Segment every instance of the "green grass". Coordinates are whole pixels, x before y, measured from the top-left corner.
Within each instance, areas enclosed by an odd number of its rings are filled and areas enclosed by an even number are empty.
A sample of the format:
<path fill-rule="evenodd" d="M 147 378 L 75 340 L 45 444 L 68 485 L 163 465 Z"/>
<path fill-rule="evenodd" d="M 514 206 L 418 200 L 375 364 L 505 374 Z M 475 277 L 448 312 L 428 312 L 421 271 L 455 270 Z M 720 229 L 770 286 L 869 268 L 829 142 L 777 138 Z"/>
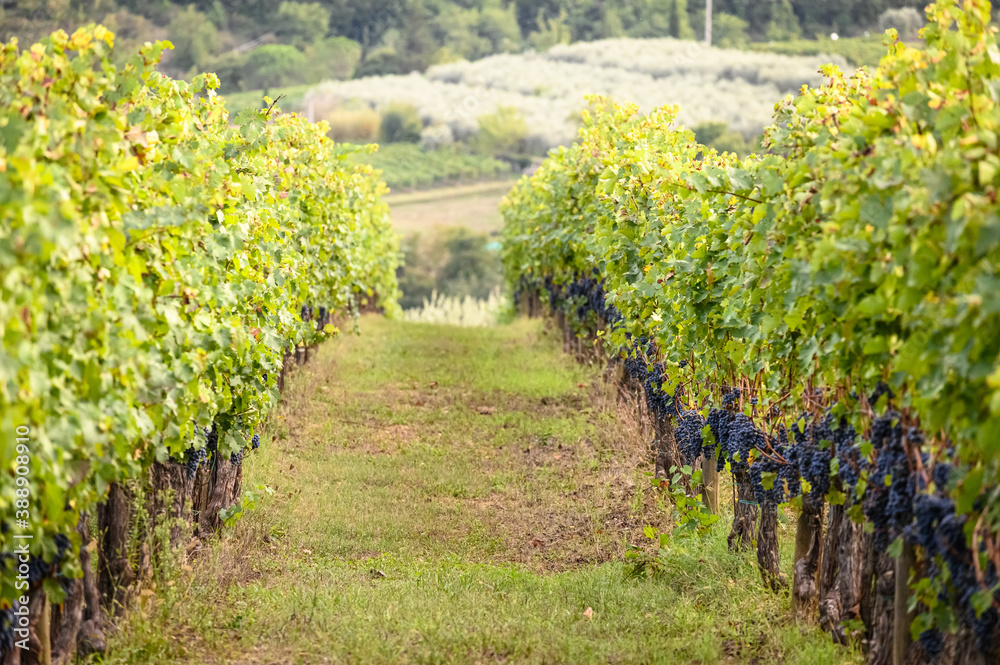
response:
<path fill-rule="evenodd" d="M 423 233 L 434 231 L 436 227 L 464 227 L 476 232 L 487 233 L 498 231 L 503 227 L 503 221 L 499 211 L 499 203 L 515 183 L 512 179 L 504 181 L 454 187 L 445 187 L 429 190 L 388 195 L 387 200 L 391 208 L 392 224 L 402 234 Z"/>
<path fill-rule="evenodd" d="M 368 163 L 381 170 L 388 185 L 394 189 L 422 189 L 466 182 L 493 179 L 511 178 L 513 174 L 510 165 L 490 156 L 462 153 L 452 149 L 424 150 L 419 144 L 382 144 L 376 153 L 357 155 L 356 160 Z"/>
<path fill-rule="evenodd" d="M 303 112 L 302 104 L 306 93 L 314 86 L 310 84 L 294 86 L 280 87 L 266 91 L 268 95 L 274 100 L 280 95 L 285 95 L 277 104 L 285 112 Z M 248 107 L 262 107 L 265 91 L 261 90 L 237 92 L 223 95 L 227 108 L 232 116 L 241 110 Z"/>
<path fill-rule="evenodd" d="M 673 540 L 663 573 L 654 579 L 632 579 L 622 561 L 628 543 L 643 544 L 645 524 L 669 530 L 673 512 L 647 478 L 646 432 L 609 396 L 596 368 L 581 367 L 561 353 L 561 343 L 531 320 L 476 331 L 367 318 L 362 321 L 362 337 L 345 336 L 324 346 L 312 362 L 294 374 L 257 454 L 246 459 L 244 488 L 267 486 L 276 491 L 218 542 L 202 551 L 191 570 L 137 601 L 113 639 L 107 663 L 789 663 L 861 663 L 859 655 L 835 646 L 819 629 L 790 619 L 788 596 L 763 589 L 753 556 L 728 553 L 726 519 L 705 536 Z M 782 544 L 786 573 L 793 527 L 782 524 Z"/>

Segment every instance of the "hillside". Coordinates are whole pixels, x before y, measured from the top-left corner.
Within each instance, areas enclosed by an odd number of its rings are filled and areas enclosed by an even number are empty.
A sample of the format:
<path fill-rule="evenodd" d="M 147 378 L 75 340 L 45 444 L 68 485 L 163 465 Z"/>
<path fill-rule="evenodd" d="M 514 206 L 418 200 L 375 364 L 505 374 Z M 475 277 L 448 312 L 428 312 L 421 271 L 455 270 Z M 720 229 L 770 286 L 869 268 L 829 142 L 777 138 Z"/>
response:
<path fill-rule="evenodd" d="M 723 122 L 749 139 L 759 134 L 771 119 L 775 102 L 805 84 L 816 85 L 823 81 L 818 69 L 829 61 L 847 68 L 844 58 L 823 55 L 804 57 L 711 48 L 695 42 L 667 39 L 632 40 L 618 39 L 553 47 L 548 53 L 500 54 L 477 61 L 434 66 L 422 75 L 371 77 L 351 81 L 327 82 L 308 92 L 303 103 L 320 120 L 345 103 L 359 101 L 381 110 L 402 102 L 417 108 L 428 136 L 446 142 L 466 139 L 480 131 L 481 116 L 512 107 L 523 117 L 531 152 L 540 153 L 551 147 L 572 142 L 587 95 L 601 95 L 637 103 L 645 110 L 668 104 L 680 104 L 679 122 L 692 128 L 707 122 Z"/>
<path fill-rule="evenodd" d="M 554 45 L 607 39 L 675 37 L 691 41 L 704 35 L 705 0 L 320 0 L 308 3 L 277 0 L 79 0 L 56 2 L 45 0 L 1 0 L 0 5 L 0 41 L 16 37 L 23 45 L 38 41 L 59 28 L 70 32 L 89 23 L 102 23 L 115 32 L 119 63 L 145 42 L 169 38 L 175 49 L 164 58 L 160 70 L 175 78 L 188 78 L 203 70 L 218 73 L 226 93 L 317 83 L 326 80 L 424 71 L 435 64 L 480 59 L 493 54 L 543 51 Z M 923 0 L 785 0 L 751 3 L 744 0 L 715 0 L 713 12 L 713 44 L 744 49 L 752 42 L 766 43 L 815 38 L 837 32 L 843 37 L 876 34 L 891 26 L 910 36 L 922 22 Z"/>

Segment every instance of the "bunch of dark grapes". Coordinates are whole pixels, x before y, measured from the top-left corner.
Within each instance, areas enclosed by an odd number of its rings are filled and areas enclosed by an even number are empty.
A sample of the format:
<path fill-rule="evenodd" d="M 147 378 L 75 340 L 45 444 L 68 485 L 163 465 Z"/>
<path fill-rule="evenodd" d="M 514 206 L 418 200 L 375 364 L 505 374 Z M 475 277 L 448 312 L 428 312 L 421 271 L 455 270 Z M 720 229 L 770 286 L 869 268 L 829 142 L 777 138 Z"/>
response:
<path fill-rule="evenodd" d="M 549 295 L 549 304 L 554 309 L 562 309 L 564 299 L 563 294 L 562 287 L 556 284 L 552 275 L 546 275 L 544 282 L 544 287 Z"/>
<path fill-rule="evenodd" d="M 741 395 L 741 391 L 738 387 L 725 392 L 722 398 L 722 402 L 723 408 L 735 408 L 737 405 L 737 401 Z"/>
<path fill-rule="evenodd" d="M 847 423 L 846 419 L 841 419 L 839 427 L 833 430 L 834 439 L 832 442 L 838 458 L 838 474 L 844 488 L 855 488 L 859 482 L 861 471 L 867 468 L 867 458 L 862 455 L 860 448 L 856 442 L 857 434 L 853 426 Z"/>
<path fill-rule="evenodd" d="M 755 489 L 758 493 L 758 501 L 769 500 L 779 504 L 801 495 L 801 481 L 797 464 L 797 447 L 789 444 L 787 433 L 783 428 L 778 430 L 778 440 L 772 443 L 774 455 L 762 455 L 760 459 L 755 462 L 751 470 L 751 475 Z M 760 480 L 765 472 L 776 474 L 773 490 L 764 490 Z M 767 492 L 763 496 L 760 492 Z"/>
<path fill-rule="evenodd" d="M 71 542 L 65 534 L 58 533 L 53 537 L 53 541 L 57 549 L 56 555 L 51 562 L 46 562 L 41 556 L 33 555 L 29 555 L 28 559 L 28 583 L 33 587 L 41 581 L 50 577 L 57 571 L 61 562 L 71 547 Z"/>
<path fill-rule="evenodd" d="M 204 432 L 206 439 L 206 444 L 205 449 L 209 455 L 214 455 L 217 450 L 218 444 L 218 435 L 217 428 L 214 426 L 204 428 Z"/>
<path fill-rule="evenodd" d="M 727 458 L 726 453 L 726 447 L 729 435 L 730 427 L 733 416 L 731 411 L 723 409 L 712 408 L 706 420 L 713 435 L 715 442 L 719 445 L 720 451 L 717 461 L 717 471 L 724 471 Z"/>
<path fill-rule="evenodd" d="M 933 467 L 932 477 L 934 484 L 939 491 L 943 491 L 947 490 L 949 484 L 953 473 L 953 466 L 947 462 L 940 462 Z"/>
<path fill-rule="evenodd" d="M 937 628 L 932 628 L 921 632 L 919 636 L 919 642 L 922 647 L 927 660 L 931 660 L 937 657 L 943 651 L 944 645 L 944 639 L 942 633 Z"/>
<path fill-rule="evenodd" d="M 621 316 L 617 309 L 607 304 L 607 295 L 604 289 L 604 282 L 600 277 L 600 269 L 594 268 L 589 275 L 585 273 L 578 274 L 575 280 L 566 286 L 564 292 L 558 295 L 567 303 L 577 303 L 575 312 L 578 320 L 585 321 L 589 311 L 599 317 L 613 323 L 621 320 Z"/>
<path fill-rule="evenodd" d="M 189 481 L 194 478 L 200 465 L 206 460 L 207 456 L 206 447 L 196 448 L 187 448 L 185 455 L 185 466 L 186 476 Z"/>
<path fill-rule="evenodd" d="M 230 459 L 231 463 L 236 464 L 234 465 L 241 466 L 245 450 L 241 449 L 231 454 Z"/>
<path fill-rule="evenodd" d="M 647 365 L 639 350 L 641 347 L 646 345 L 646 338 L 640 338 L 637 345 L 633 339 L 633 348 L 625 358 L 624 364 L 630 378 L 641 383 L 645 382 L 648 371 Z"/>
<path fill-rule="evenodd" d="M 885 395 L 891 401 L 894 397 L 894 393 L 888 385 L 883 381 L 879 381 L 871 395 L 869 397 L 869 403 L 874 407 L 876 406 L 879 400 Z"/>
<path fill-rule="evenodd" d="M 10 609 L 0 609 L 0 657 L 12 653 L 15 647 L 15 642 L 14 629 L 16 617 L 15 611 L 20 607 L 19 603 L 15 602 Z"/>
<path fill-rule="evenodd" d="M 253 437 L 252 436 L 252 441 L 251 445 L 253 450 L 257 450 L 259 447 L 260 443 L 260 439 L 259 434 L 255 433 Z"/>
<path fill-rule="evenodd" d="M 941 560 L 947 567 L 949 575 L 945 590 L 951 597 L 952 605 L 958 609 L 961 620 L 972 629 L 978 650 L 991 657 L 1000 656 L 1000 614 L 994 605 L 978 616 L 972 601 L 974 595 L 983 589 L 978 580 L 973 561 L 973 553 L 967 543 L 965 534 L 966 516 L 957 514 L 954 503 L 949 497 L 939 494 L 922 494 L 917 495 L 913 503 L 914 522 L 904 529 L 905 536 L 910 543 L 923 549 L 928 558 Z M 990 582 L 996 584 L 997 572 L 991 565 L 989 571 Z"/>
<path fill-rule="evenodd" d="M 792 430 L 796 451 L 795 455 L 800 476 L 810 484 L 808 499 L 815 502 L 820 502 L 830 489 L 830 475 L 831 451 L 828 445 L 821 447 L 824 442 L 831 443 L 836 438 L 832 429 L 832 417 L 828 415 L 822 418 L 813 418 L 801 431 L 797 425 L 793 425 Z"/>
<path fill-rule="evenodd" d="M 888 489 L 888 497 L 885 510 L 887 523 L 893 535 L 900 535 L 905 528 L 912 523 L 914 515 L 914 502 L 917 490 L 917 478 L 910 470 L 910 465 L 903 442 L 903 433 L 902 428 L 898 423 L 891 433 L 894 459 L 896 472 L 891 475 L 891 484 Z M 921 445 L 924 439 L 922 433 L 911 427 L 906 438 L 917 446 Z M 899 413 L 891 412 L 898 419 Z"/>
<path fill-rule="evenodd" d="M 643 384 L 650 410 L 661 419 L 665 419 L 679 415 L 679 406 L 675 397 L 679 398 L 680 394 L 671 395 L 663 389 L 666 381 L 665 368 L 662 363 L 655 363 L 651 371 L 647 371 Z"/>
<path fill-rule="evenodd" d="M 877 550 L 882 551 L 901 533 L 901 529 L 912 520 L 912 499 L 909 466 L 902 438 L 902 430 L 897 412 L 891 411 L 873 420 L 869 433 L 869 438 L 875 457 L 875 462 L 863 503 L 863 512 L 874 528 L 874 545 Z M 891 484 L 886 484 L 887 478 Z"/>
<path fill-rule="evenodd" d="M 689 463 L 693 463 L 695 459 L 702 455 L 703 450 L 702 431 L 705 425 L 705 420 L 696 410 L 686 410 L 681 413 L 675 430 L 678 446 L 681 453 Z"/>
<path fill-rule="evenodd" d="M 756 460 L 750 468 L 751 483 L 758 503 L 765 506 L 778 504 L 784 502 L 784 487 L 779 475 L 781 464 L 765 456 Z M 772 488 L 768 489 L 764 486 L 763 477 L 765 473 L 774 474 Z"/>
<path fill-rule="evenodd" d="M 763 433 L 756 427 L 751 419 L 741 412 L 737 412 L 732 417 L 727 438 L 722 447 L 723 453 L 728 460 L 733 473 L 749 470 L 750 452 L 756 449 L 765 449 L 766 439 Z"/>

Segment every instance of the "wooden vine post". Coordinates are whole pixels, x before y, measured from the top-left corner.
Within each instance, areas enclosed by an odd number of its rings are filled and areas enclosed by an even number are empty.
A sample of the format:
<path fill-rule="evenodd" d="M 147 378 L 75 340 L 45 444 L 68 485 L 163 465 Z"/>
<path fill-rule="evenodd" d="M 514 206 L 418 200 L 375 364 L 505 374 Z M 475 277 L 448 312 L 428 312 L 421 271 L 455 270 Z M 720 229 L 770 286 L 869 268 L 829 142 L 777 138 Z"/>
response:
<path fill-rule="evenodd" d="M 714 448 L 712 454 L 702 456 L 703 503 L 710 512 L 715 515 L 719 515 L 719 473 L 717 469 L 717 457 Z"/>
<path fill-rule="evenodd" d="M 910 594 L 909 587 L 909 575 L 915 564 L 915 554 L 912 546 L 904 541 L 900 555 L 896 558 L 895 569 L 895 586 L 892 665 L 906 665 L 906 659 L 912 639 L 910 629 L 915 614 L 908 607 Z"/>

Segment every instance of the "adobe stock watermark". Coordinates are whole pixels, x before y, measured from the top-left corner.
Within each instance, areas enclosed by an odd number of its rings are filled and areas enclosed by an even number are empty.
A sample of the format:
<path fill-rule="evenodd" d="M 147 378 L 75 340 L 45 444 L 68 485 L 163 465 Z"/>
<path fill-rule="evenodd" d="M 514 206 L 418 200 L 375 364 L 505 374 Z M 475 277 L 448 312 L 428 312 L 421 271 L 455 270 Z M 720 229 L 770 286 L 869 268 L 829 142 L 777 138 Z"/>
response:
<path fill-rule="evenodd" d="M 13 538 L 17 543 L 14 549 L 14 555 L 16 570 L 15 589 L 23 594 L 18 599 L 13 610 L 13 632 L 16 637 L 15 645 L 22 650 L 28 650 L 29 632 L 29 598 L 27 594 L 29 587 L 30 557 L 30 548 L 29 544 L 33 537 L 31 533 L 14 533 Z M 31 487 L 29 478 L 31 457 L 30 458 L 31 429 L 25 425 L 15 427 L 16 436 L 14 477 L 15 489 L 15 525 L 18 530 L 26 531 L 32 527 L 32 518 L 30 510 L 31 498 Z"/>

